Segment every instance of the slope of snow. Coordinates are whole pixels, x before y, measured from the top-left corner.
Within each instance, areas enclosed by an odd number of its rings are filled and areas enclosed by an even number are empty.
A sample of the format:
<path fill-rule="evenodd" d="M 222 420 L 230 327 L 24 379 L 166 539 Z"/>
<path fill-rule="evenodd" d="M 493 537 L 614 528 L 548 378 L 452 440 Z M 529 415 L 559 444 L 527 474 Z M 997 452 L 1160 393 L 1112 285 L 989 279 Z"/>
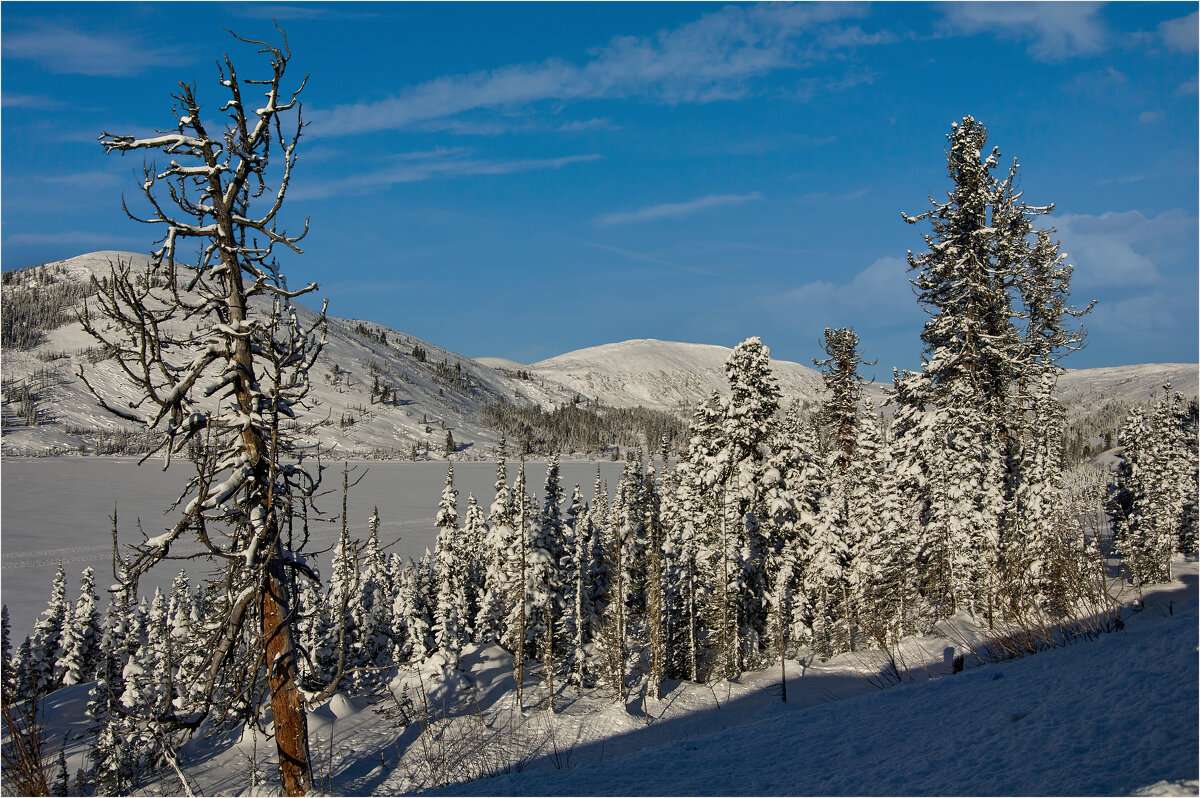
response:
<path fill-rule="evenodd" d="M 582 396 L 615 407 L 643 406 L 676 413 L 685 419 L 714 391 L 723 395 L 728 391 L 724 367 L 732 350 L 719 346 L 642 339 L 604 345 L 566 353 L 529 366 L 501 358 L 470 359 L 398 331 L 370 322 L 329 317 L 327 346 L 313 373 L 308 421 L 319 424 L 307 438 L 343 456 L 408 457 L 414 443 L 440 457 L 449 431 L 459 447 L 456 458 L 476 459 L 488 456 L 499 437 L 482 422 L 483 407 L 499 399 L 550 408 Z M 32 379 L 42 388 L 38 407 L 47 423 L 33 428 L 23 427 L 18 411 L 5 394 L 2 407 L 5 423 L 2 450 L 6 455 L 65 453 L 83 450 L 85 441 L 74 429 L 135 429 L 102 411 L 75 375 L 81 364 L 93 384 L 108 397 L 129 397 L 129 388 L 112 362 L 89 363 L 86 354 L 96 343 L 73 322 L 47 333 L 45 341 L 31 352 L 5 351 L 2 363 L 5 381 Z M 1149 364 L 1133 366 L 1068 371 L 1060 380 L 1060 394 L 1074 416 L 1109 401 L 1144 402 L 1167 381 L 1186 396 L 1197 395 L 1197 366 L 1186 364 Z M 819 402 L 824 390 L 821 375 L 815 369 L 788 361 L 771 362 L 786 403 L 792 400 Z M 110 262 L 117 259 L 145 265 L 146 255 L 107 251 L 87 254 L 51 265 L 64 268 L 72 280 L 107 274 Z M 372 389 L 376 377 L 398 397 L 395 405 L 372 400 Z M 866 385 L 866 395 L 881 408 L 886 384 Z M 469 385 L 452 384 L 438 366 L 469 377 Z M 297 308 L 302 323 L 313 318 L 311 310 Z M 427 352 L 423 363 L 412 356 L 416 345 Z M 516 371 L 528 372 L 532 379 L 517 379 Z"/>
<path fill-rule="evenodd" d="M 1076 403 L 1087 406 L 1115 400 L 1130 404 L 1147 403 L 1162 395 L 1164 385 L 1170 383 L 1172 391 L 1191 397 L 1198 396 L 1200 373 L 1196 364 L 1139 364 L 1135 365 L 1075 370 L 1067 369 L 1058 380 L 1058 397 L 1066 404 Z"/>
<path fill-rule="evenodd" d="M 326 345 L 311 375 L 307 422 L 319 424 L 306 439 L 340 455 L 408 457 L 413 444 L 427 445 L 435 456 L 441 456 L 448 431 L 459 447 L 458 457 L 473 459 L 487 456 L 500 436 L 484 424 L 481 412 L 487 404 L 500 400 L 549 408 L 573 400 L 575 393 L 551 382 L 520 380 L 430 343 L 374 323 L 329 316 Z M 89 363 L 83 354 L 97 343 L 75 323 L 48 332 L 45 341 L 30 352 L 5 351 L 2 370 L 5 380 L 33 379 L 43 387 L 39 408 L 47 423 L 31 428 L 9 423 L 4 429 L 3 448 L 5 455 L 77 452 L 85 442 L 73 429 L 136 429 L 102 410 L 75 374 L 82 364 L 89 382 L 120 406 L 131 397 L 131 390 L 113 362 Z M 134 253 L 96 252 L 51 265 L 64 267 L 73 280 L 108 274 L 109 263 L 118 258 L 144 268 L 148 257 Z M 372 392 L 376 377 L 396 395 L 396 404 L 381 404 Z M 470 386 L 455 385 L 438 371 L 443 365 L 447 373 L 467 375 Z M 296 308 L 301 324 L 310 324 L 316 314 L 301 305 Z M 5 396 L 5 421 L 18 418 Z M 412 357 L 417 345 L 425 351 L 424 362 Z"/>
<path fill-rule="evenodd" d="M 495 369 L 502 369 L 515 370 L 528 368 L 527 364 L 506 358 L 498 357 L 479 357 L 474 359 L 475 362 Z"/>
<path fill-rule="evenodd" d="M 807 707 L 771 703 L 734 728 L 687 738 L 565 771 L 544 768 L 453 788 L 453 794 L 493 795 L 1120 795 L 1163 782 L 1192 781 L 1179 794 L 1196 794 L 1198 724 L 1196 582 L 1194 564 L 1187 579 L 1155 597 L 1125 631 L 1017 660 L 969 670 L 962 674 Z"/>
<path fill-rule="evenodd" d="M 1198 795 L 1197 562 L 1176 560 L 1176 581 L 1144 591 L 1144 608 L 1128 607 L 1125 630 L 1017 660 L 975 667 L 948 676 L 939 656 L 947 638 L 910 638 L 912 650 L 925 652 L 911 683 L 879 690 L 864 676 L 873 671 L 870 653 L 846 654 L 824 663 L 788 661 L 788 704 L 780 702 L 778 666 L 712 685 L 669 683 L 662 701 L 645 700 L 635 688 L 627 704 L 614 703 L 605 691 L 558 686 L 555 713 L 546 710 L 544 688 L 529 675 L 522 711 L 514 706 L 512 657 L 500 647 L 467 646 L 454 691 L 442 690 L 437 658 L 396 678 L 392 690 L 427 691 L 435 727 L 447 728 L 440 740 L 421 737 L 423 722 L 400 728 L 363 699 L 337 695 L 308 714 L 315 778 L 332 794 L 391 795 L 447 784 L 430 792 L 454 795 Z M 192 740 L 179 751 L 189 777 L 204 794 L 245 794 L 255 773 L 271 788 L 274 748 L 265 736 L 248 732 L 235 741 Z M 53 740 L 82 729 L 87 685 L 58 691 L 45 702 Z M 179 784 L 168 774 L 142 792 L 176 794 Z M 83 763 L 83 743 L 73 738 L 67 748 L 71 773 Z M 448 728 L 440 718 L 445 708 L 454 719 Z M 488 773 L 494 774 L 468 783 L 455 782 Z"/>
<path fill-rule="evenodd" d="M 724 368 L 732 350 L 723 346 L 639 339 L 576 350 L 528 366 L 530 371 L 611 406 L 620 407 L 639 405 L 683 414 L 687 418 L 698 404 L 716 391 L 724 396 L 729 390 Z M 788 361 L 772 360 L 771 364 L 785 398 L 813 401 L 823 393 L 822 377 L 816 370 Z"/>

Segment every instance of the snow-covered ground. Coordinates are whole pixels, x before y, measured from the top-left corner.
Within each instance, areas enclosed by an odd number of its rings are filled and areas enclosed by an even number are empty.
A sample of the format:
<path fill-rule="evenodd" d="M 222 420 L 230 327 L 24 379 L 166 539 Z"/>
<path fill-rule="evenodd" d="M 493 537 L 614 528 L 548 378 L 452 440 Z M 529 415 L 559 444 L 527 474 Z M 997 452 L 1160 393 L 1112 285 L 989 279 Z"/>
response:
<path fill-rule="evenodd" d="M 545 689 L 529 678 L 522 713 L 513 707 L 511 660 L 501 648 L 469 648 L 462 667 L 468 674 L 450 702 L 436 688 L 436 662 L 421 675 L 438 718 L 446 705 L 456 720 L 440 740 L 421 736 L 422 722 L 401 729 L 363 700 L 338 695 L 309 714 L 312 755 L 322 790 L 336 794 L 398 794 L 488 771 L 494 776 L 432 790 L 437 795 L 1114 795 L 1143 794 L 1196 795 L 1198 790 L 1197 567 L 1178 561 L 1176 581 L 1145 591 L 1144 608 L 1128 608 L 1125 630 L 1021 659 L 974 667 L 952 676 L 941 663 L 946 638 L 930 637 L 909 641 L 925 652 L 926 667 L 914 670 L 916 681 L 885 689 L 872 685 L 869 655 L 847 654 L 825 663 L 788 662 L 788 703 L 780 702 L 778 666 L 710 686 L 670 683 L 662 701 L 644 700 L 636 689 L 627 704 L 614 703 L 605 691 L 558 686 L 554 714 L 545 708 Z M 260 735 L 246 734 L 237 742 L 192 741 L 180 753 L 190 778 L 205 794 L 245 794 L 255 779 L 272 781 L 273 746 Z M 84 729 L 85 686 L 60 690 L 46 701 L 53 738 Z M 178 782 L 169 776 L 144 788 L 147 794 L 178 792 Z M 82 742 L 68 745 L 71 771 L 82 762 Z M 421 684 L 411 672 L 392 682 L 396 691 Z"/>
<path fill-rule="evenodd" d="M 68 596 L 74 602 L 80 573 L 89 565 L 95 568 L 101 591 L 111 582 L 111 515 L 116 505 L 122 542 L 139 542 L 138 519 L 147 535 L 157 535 L 174 522 L 175 514 L 163 515 L 189 476 L 189 464 L 178 462 L 164 473 L 159 458 L 138 466 L 135 458 L 5 458 L 0 466 L 2 545 L 0 549 L 0 600 L 9 607 L 15 641 L 30 633 L 49 596 L 51 582 L 60 561 L 66 566 Z M 390 550 L 415 559 L 433 547 L 437 532 L 433 524 L 446 475 L 446 462 L 350 461 L 352 483 L 360 475 L 363 480 L 351 490 L 348 515 L 351 533 L 365 539 L 373 506 L 380 508 L 380 543 L 395 545 Z M 460 513 L 465 511 L 468 495 L 473 494 L 486 511 L 494 498 L 495 463 L 455 462 L 454 466 Z M 562 483 L 569 498 L 573 486 L 578 483 L 586 500 L 591 501 L 597 466 L 613 491 L 623 463 L 566 461 L 560 465 Z M 341 514 L 342 462 L 328 462 L 322 487 L 331 492 L 317 501 L 329 519 Z M 165 563 L 145 578 L 140 586 L 150 596 L 156 586 L 166 588 L 177 573 Z M 526 462 L 527 489 L 539 497 L 545 481 L 546 461 Z M 324 548 L 336 540 L 338 524 L 314 524 L 313 549 Z M 508 462 L 508 484 L 512 485 L 519 464 Z M 328 561 L 317 557 L 318 566 Z"/>

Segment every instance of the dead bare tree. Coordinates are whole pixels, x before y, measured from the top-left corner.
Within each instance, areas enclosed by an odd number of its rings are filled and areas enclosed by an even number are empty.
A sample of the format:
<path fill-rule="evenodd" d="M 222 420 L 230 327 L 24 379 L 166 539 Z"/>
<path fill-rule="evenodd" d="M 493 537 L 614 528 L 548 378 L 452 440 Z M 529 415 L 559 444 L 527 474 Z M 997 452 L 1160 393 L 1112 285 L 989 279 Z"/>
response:
<path fill-rule="evenodd" d="M 290 182 L 303 123 L 298 98 L 305 81 L 288 93 L 280 88 L 291 55 L 282 29 L 280 46 L 232 35 L 269 59 L 270 77 L 240 79 L 228 54 L 217 67 L 225 99 L 211 132 L 194 84 L 180 83 L 173 108 L 176 125 L 147 138 L 103 133 L 99 139 L 106 152 L 155 151 L 168 160 L 165 168 L 146 162 L 141 188 L 150 210 L 144 218 L 124 209 L 133 219 L 166 229 L 147 272 L 137 276 L 128 264 L 116 263 L 80 316 L 83 327 L 109 351 L 138 397 L 123 404 L 93 387 L 81 370 L 79 376 L 106 410 L 163 434 L 155 453 L 164 453 L 165 465 L 199 441 L 203 460 L 174 506 L 183 510 L 174 527 L 135 546 L 126 561 L 129 583 L 165 559 L 191 555 L 171 552 L 182 539 L 198 540 L 203 556 L 223 564 L 221 618 L 209 618 L 205 665 L 195 676 L 206 704 L 191 716 L 171 719 L 195 729 L 212 708 L 218 685 L 225 683 L 224 695 L 256 696 L 264 678 L 270 697 L 283 793 L 302 796 L 312 788 L 306 719 L 297 673 L 288 569 L 317 578 L 281 540 L 282 521 L 296 502 L 310 502 L 320 475 L 305 468 L 303 448 L 281 421 L 295 418 L 308 390 L 308 373 L 321 348 L 324 310 L 310 324 L 301 324 L 291 300 L 316 290 L 316 283 L 291 292 L 274 256 L 276 245 L 296 253 L 309 225 L 296 235 L 281 227 L 279 214 Z"/>

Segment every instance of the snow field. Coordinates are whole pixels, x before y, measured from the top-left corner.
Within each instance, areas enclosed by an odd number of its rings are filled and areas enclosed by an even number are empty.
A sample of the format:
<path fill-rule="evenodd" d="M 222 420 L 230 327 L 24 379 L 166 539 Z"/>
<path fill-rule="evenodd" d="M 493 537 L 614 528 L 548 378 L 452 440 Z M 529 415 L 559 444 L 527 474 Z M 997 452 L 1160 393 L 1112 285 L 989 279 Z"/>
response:
<path fill-rule="evenodd" d="M 138 542 L 137 520 L 149 537 L 160 533 L 178 516 L 165 512 L 187 481 L 190 464 L 177 460 L 167 472 L 161 471 L 161 459 L 153 459 L 138 467 L 136 458 L 4 458 L 0 466 L 2 545 L 0 549 L 0 599 L 10 610 L 13 640 L 17 643 L 33 630 L 34 622 L 45 606 L 59 561 L 66 566 L 67 594 L 74 603 L 80 573 L 90 564 L 96 571 L 101 610 L 108 603 L 104 592 L 112 582 L 110 517 L 116 505 L 122 543 Z M 349 515 L 351 535 L 367 538 L 367 521 L 376 505 L 380 509 L 380 545 L 395 544 L 390 550 L 415 559 L 432 549 L 437 535 L 434 520 L 448 464 L 434 461 L 350 461 L 351 481 L 366 472 L 361 483 L 350 490 Z M 336 543 L 341 505 L 342 462 L 326 460 L 321 497 L 316 503 L 330 521 L 311 524 L 314 551 Z M 470 493 L 486 508 L 494 495 L 495 463 L 454 462 L 460 514 Z M 566 461 L 560 466 L 567 493 L 578 483 L 586 500 L 590 501 L 598 463 Z M 166 589 L 181 567 L 187 567 L 195 585 L 205 566 L 165 563 L 140 581 L 141 593 L 152 597 L 155 586 Z M 547 464 L 542 460 L 526 462 L 528 491 L 540 497 Z M 623 463 L 601 461 L 598 466 L 613 491 Z M 316 558 L 324 579 L 328 577 L 328 554 Z M 508 461 L 509 483 L 515 478 L 518 461 Z"/>
<path fill-rule="evenodd" d="M 432 795 L 1197 795 L 1198 783 L 1197 564 L 1178 560 L 1176 581 L 1146 591 L 1143 611 L 1128 610 L 1126 630 L 1024 658 L 972 668 L 950 677 L 939 663 L 946 637 L 909 640 L 927 654 L 917 682 L 880 690 L 863 676 L 863 658 L 848 653 L 825 663 L 788 662 L 788 704 L 780 702 L 778 666 L 712 685 L 668 682 L 662 701 L 643 701 L 635 687 L 624 706 L 604 691 L 557 685 L 555 715 L 544 708 L 545 691 L 532 671 L 526 681 L 524 712 L 515 710 L 511 657 L 500 647 L 467 646 L 455 690 L 444 691 L 437 657 L 396 677 L 391 686 L 396 695 L 425 690 L 436 728 L 451 728 L 421 740 L 421 713 L 403 730 L 377 711 L 389 705 L 338 694 L 308 714 L 315 775 L 326 794 L 387 795 L 427 788 L 439 780 L 492 771 L 496 776 L 432 789 Z M 195 739 L 179 752 L 189 776 L 206 795 L 269 794 L 272 789 L 275 748 L 263 734 L 248 731 L 239 738 Z M 53 740 L 69 734 L 68 761 L 72 772 L 83 763 L 87 684 L 58 691 L 45 700 Z M 146 794 L 179 792 L 173 775 L 141 789 Z"/>
<path fill-rule="evenodd" d="M 544 767 L 441 791 L 446 794 L 497 795 L 1118 795 L 1146 788 L 1196 796 L 1198 723 L 1196 562 L 1191 561 L 1181 579 L 1148 595 L 1144 611 L 1130 617 L 1125 631 L 1017 660 L 971 669 L 959 675 L 876 692 L 862 678 L 854 696 L 838 701 L 811 701 L 825 691 L 820 684 L 839 673 L 853 675 L 848 654 L 814 670 L 789 687 L 789 704 L 761 699 L 778 680 L 773 669 L 744 676 L 742 682 L 757 684 L 760 701 L 733 702 L 707 716 L 735 715 L 727 728 L 656 745 L 648 738 L 655 724 L 631 734 L 624 746 L 610 737 L 609 750 L 625 748 L 629 754 L 584 762 L 568 772 Z"/>

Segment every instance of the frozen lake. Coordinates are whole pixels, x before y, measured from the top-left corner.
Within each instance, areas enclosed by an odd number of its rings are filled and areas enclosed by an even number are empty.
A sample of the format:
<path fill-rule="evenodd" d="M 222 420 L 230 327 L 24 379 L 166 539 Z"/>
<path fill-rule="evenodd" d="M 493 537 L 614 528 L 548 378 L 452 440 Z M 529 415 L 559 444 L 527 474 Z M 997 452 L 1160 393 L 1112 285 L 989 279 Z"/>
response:
<path fill-rule="evenodd" d="M 116 506 L 122 543 L 139 541 L 138 519 L 147 535 L 156 535 L 172 524 L 177 515 L 166 511 L 190 475 L 191 464 L 181 460 L 164 473 L 158 460 L 138 466 L 134 458 L 59 458 L 4 458 L 0 467 L 0 600 L 9 607 L 14 647 L 31 631 L 49 596 L 51 583 L 60 561 L 66 568 L 68 600 L 76 601 L 80 574 L 89 564 L 96 569 L 102 609 L 108 603 L 103 591 L 112 581 L 110 516 Z M 367 522 L 374 506 L 380 508 L 380 542 L 404 556 L 418 557 L 433 546 L 436 534 L 433 522 L 446 475 L 446 462 L 351 461 L 351 481 L 363 474 L 361 482 L 351 490 L 348 516 L 352 536 L 367 537 Z M 494 497 L 495 463 L 457 461 L 454 466 L 460 516 L 465 511 L 468 494 L 473 494 L 486 511 Z M 592 501 L 597 462 L 562 462 L 562 483 L 568 500 L 574 485 L 579 483 L 586 501 Z M 335 518 L 341 511 L 342 462 L 330 462 L 325 470 L 322 489 L 329 492 L 317 501 L 326 518 Z M 152 594 L 155 586 L 167 586 L 184 563 L 164 563 L 140 583 L 141 592 Z M 539 497 L 545 482 L 546 461 L 526 462 L 527 489 Z M 338 523 L 312 523 L 314 548 L 323 548 L 336 542 Z M 623 463 L 599 462 L 602 476 L 614 491 Z M 508 480 L 510 487 L 517 477 L 517 462 L 508 461 Z M 186 564 L 195 584 L 202 571 L 193 561 Z M 328 554 L 317 559 L 327 566 Z"/>

